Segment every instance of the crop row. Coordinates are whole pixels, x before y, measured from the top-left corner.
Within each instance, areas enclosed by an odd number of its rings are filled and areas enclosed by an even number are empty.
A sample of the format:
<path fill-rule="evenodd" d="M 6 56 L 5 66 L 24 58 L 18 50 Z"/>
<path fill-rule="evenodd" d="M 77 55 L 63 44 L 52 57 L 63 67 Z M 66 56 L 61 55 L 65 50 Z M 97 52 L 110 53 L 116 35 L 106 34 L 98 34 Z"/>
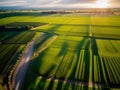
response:
<path fill-rule="evenodd" d="M 120 41 L 118 40 L 104 40 L 96 39 L 97 46 L 99 54 L 102 56 L 105 56 L 103 55 L 108 56 L 115 56 L 119 57 L 120 49 L 119 45 L 120 47 Z M 104 52 L 104 53 L 103 54 L 103 52 Z"/>
<path fill-rule="evenodd" d="M 7 40 L 17 35 L 19 32 L 6 32 L 2 31 L 4 32 L 0 31 L 0 42 L 5 42 L 5 40 Z"/>
<path fill-rule="evenodd" d="M 9 71 L 12 67 L 21 53 L 22 49 L 23 51 L 24 45 L 19 46 L 21 45 L 0 45 L 0 51 L 1 49 L 0 56 L 0 65 L 1 63 L 0 70 L 0 75 L 1 73 L 0 78 L 0 82 L 2 83 L 6 83 L 7 82 L 6 79 L 7 81 L 7 76 L 9 72 Z"/>
<path fill-rule="evenodd" d="M 45 77 L 45 79 L 50 77 L 56 80 L 61 81 L 62 79 L 62 82 L 60 83 L 64 84 L 64 82 L 68 82 L 67 81 L 72 84 L 79 85 L 79 82 L 87 84 L 90 82 L 91 83 L 97 83 L 101 85 L 101 86 L 103 85 L 106 87 L 110 86 L 111 87 L 118 86 L 120 80 L 119 75 L 120 74 L 119 69 L 120 69 L 119 65 L 119 61 L 120 57 L 113 57 L 107 56 L 105 57 L 92 55 L 92 51 L 88 51 L 82 50 L 76 54 L 74 53 L 76 52 L 69 50 L 65 50 L 67 51 L 62 50 L 63 52 L 61 55 L 60 52 L 61 50 L 57 48 L 52 48 L 48 50 L 45 50 L 45 52 L 41 53 L 37 59 L 33 62 L 32 68 L 32 77 L 34 76 L 35 81 L 33 80 L 32 80 L 28 82 L 34 85 L 33 82 L 34 82 L 41 76 Z M 35 88 L 40 87 L 43 82 L 39 82 L 37 86 L 31 86 Z M 51 52 L 55 52 L 56 53 L 51 53 Z M 31 77 L 30 73 L 29 76 L 30 77 Z M 45 81 L 45 85 L 47 84 Z M 115 85 L 112 85 L 113 84 Z M 29 86 L 30 88 L 30 85 Z"/>
<path fill-rule="evenodd" d="M 118 70 L 120 69 L 119 65 L 119 61 L 120 57 L 118 53 L 119 53 L 119 40 L 116 41 L 112 40 L 106 40 L 94 39 L 78 37 L 70 36 L 58 36 L 58 37 L 55 42 L 54 42 L 45 50 L 39 54 L 37 58 L 33 61 L 32 66 L 32 71 L 31 71 L 34 77 L 34 78 L 38 78 L 40 76 L 47 78 L 51 77 L 54 81 L 54 79 L 62 80 L 63 81 L 62 84 L 66 81 L 67 81 L 72 84 L 74 83 L 78 83 L 74 85 L 77 85 L 78 88 L 78 86 L 80 82 L 86 84 L 93 83 L 102 85 L 106 87 L 110 86 L 111 87 L 118 86 L 120 78 L 119 77 L 120 72 Z M 103 55 L 102 51 L 103 49 L 105 54 Z M 114 55 L 110 56 L 113 52 L 115 53 Z M 118 50 L 116 51 L 115 52 L 115 48 L 117 49 L 118 46 Z M 29 83 L 33 83 L 32 79 Z M 38 88 L 39 86 L 42 83 L 39 83 Z M 37 89 L 37 86 L 33 86 L 36 87 Z M 46 82 L 45 86 L 47 84 Z"/>
<path fill-rule="evenodd" d="M 22 32 L 12 38 L 5 43 L 26 43 L 32 40 L 32 39 L 36 33 L 34 32 L 30 32 L 24 31 L 26 32 Z"/>

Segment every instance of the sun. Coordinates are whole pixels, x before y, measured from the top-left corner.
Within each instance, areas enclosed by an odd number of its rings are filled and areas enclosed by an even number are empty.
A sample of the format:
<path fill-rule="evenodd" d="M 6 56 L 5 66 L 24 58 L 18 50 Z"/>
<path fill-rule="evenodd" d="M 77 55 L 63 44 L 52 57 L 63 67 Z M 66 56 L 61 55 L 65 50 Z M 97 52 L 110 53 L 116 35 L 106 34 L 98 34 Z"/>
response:
<path fill-rule="evenodd" d="M 95 4 L 94 3 L 95 6 L 93 7 L 100 8 L 108 8 L 109 6 L 109 0 L 97 0 Z"/>

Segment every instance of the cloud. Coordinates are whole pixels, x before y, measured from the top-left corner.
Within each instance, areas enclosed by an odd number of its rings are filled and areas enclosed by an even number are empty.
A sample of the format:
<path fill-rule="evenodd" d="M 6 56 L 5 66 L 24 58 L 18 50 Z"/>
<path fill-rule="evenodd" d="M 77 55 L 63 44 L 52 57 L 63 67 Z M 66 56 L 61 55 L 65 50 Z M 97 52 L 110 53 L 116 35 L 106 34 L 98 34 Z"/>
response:
<path fill-rule="evenodd" d="M 78 8 L 83 7 L 89 7 L 89 5 L 94 5 L 95 2 L 99 1 L 103 2 L 102 1 L 104 2 L 105 0 L 0 0 L 0 6 L 19 6 L 34 7 L 72 7 L 70 6 L 75 7 L 80 7 Z M 120 0 L 106 0 L 108 1 L 109 1 L 110 7 L 116 7 L 114 6 L 119 7 L 120 7 L 119 4 L 120 6 Z"/>
<path fill-rule="evenodd" d="M 72 6 L 75 7 L 75 4 L 77 4 L 77 6 L 85 7 L 83 6 L 90 4 L 88 3 L 93 3 L 97 0 L 33 0 L 35 1 L 31 0 L 26 1 L 29 3 L 29 7 L 68 7 L 68 8 Z M 78 6 L 78 4 L 79 4 L 79 5 Z"/>
<path fill-rule="evenodd" d="M 27 0 L 28 4 L 35 4 L 44 5 L 49 4 L 53 2 L 53 0 Z"/>
<path fill-rule="evenodd" d="M 0 6 L 22 6 L 28 3 L 24 0 L 1 0 L 0 2 Z"/>
<path fill-rule="evenodd" d="M 97 0 L 56 0 L 59 2 L 57 3 L 66 4 L 73 4 L 80 3 L 78 4 L 87 3 L 92 3 L 96 1 Z"/>

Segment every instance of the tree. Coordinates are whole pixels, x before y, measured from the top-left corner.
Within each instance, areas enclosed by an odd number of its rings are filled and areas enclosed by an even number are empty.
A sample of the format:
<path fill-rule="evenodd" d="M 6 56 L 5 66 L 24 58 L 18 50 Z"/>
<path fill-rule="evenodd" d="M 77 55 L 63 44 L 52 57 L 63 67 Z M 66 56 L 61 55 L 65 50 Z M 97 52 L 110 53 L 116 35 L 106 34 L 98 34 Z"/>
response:
<path fill-rule="evenodd" d="M 0 26 L 0 30 L 5 30 L 7 27 L 8 26 Z"/>

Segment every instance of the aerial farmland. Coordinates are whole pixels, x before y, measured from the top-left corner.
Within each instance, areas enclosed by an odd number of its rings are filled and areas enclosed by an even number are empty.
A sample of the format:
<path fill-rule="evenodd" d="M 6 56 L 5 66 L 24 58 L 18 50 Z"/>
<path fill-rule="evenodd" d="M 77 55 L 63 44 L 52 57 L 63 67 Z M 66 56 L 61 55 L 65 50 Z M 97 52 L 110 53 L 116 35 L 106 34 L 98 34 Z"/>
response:
<path fill-rule="evenodd" d="M 102 13 L 98 11 L 98 13 L 90 10 L 89 12 L 77 11 L 72 10 L 70 11 L 29 11 L 31 10 L 23 11 L 16 11 L 6 11 L 6 12 L 1 11 L 0 16 L 0 90 L 60 90 L 115 90 L 113 89 L 120 90 L 120 15 L 118 14 L 102 12 Z"/>

